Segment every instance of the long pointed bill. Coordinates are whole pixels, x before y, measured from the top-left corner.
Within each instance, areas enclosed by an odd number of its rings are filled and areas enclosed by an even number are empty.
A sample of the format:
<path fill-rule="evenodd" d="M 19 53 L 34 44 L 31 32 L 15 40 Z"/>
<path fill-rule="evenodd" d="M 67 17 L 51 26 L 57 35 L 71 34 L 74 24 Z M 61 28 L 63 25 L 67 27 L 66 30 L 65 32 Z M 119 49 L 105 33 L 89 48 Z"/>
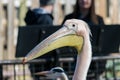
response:
<path fill-rule="evenodd" d="M 46 75 L 53 73 L 50 71 L 44 71 L 40 72 L 34 73 L 34 75 L 44 76 L 48 76 Z"/>
<path fill-rule="evenodd" d="M 83 37 L 79 36 L 77 36 L 75 31 L 67 28 L 65 25 L 64 27 L 63 27 L 51 35 L 40 43 L 27 54 L 24 59 L 23 62 L 26 62 L 33 59 L 43 55 L 48 52 L 61 47 L 68 46 L 76 47 L 78 49 L 76 50 L 81 50 L 83 43 Z"/>

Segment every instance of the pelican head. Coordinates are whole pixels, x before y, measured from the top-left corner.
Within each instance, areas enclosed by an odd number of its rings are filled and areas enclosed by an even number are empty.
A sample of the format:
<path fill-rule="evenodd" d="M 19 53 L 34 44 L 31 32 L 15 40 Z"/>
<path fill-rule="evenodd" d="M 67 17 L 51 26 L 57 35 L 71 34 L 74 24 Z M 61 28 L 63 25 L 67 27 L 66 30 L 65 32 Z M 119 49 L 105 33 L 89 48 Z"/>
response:
<path fill-rule="evenodd" d="M 63 68 L 59 67 L 55 67 L 53 68 L 49 71 L 44 71 L 36 73 L 35 74 L 35 75 L 44 76 L 49 79 L 53 79 L 62 78 L 62 80 L 68 80 L 67 76 L 64 72 Z"/>
<path fill-rule="evenodd" d="M 85 36 L 90 33 L 89 29 L 87 25 L 84 21 L 75 19 L 69 19 L 71 20 L 67 20 L 64 24 L 62 28 L 61 28 L 57 31 L 48 37 L 40 43 L 34 48 L 24 57 L 23 61 L 24 63 L 28 61 L 38 57 L 47 53 L 48 52 L 61 47 L 69 46 L 74 47 L 76 48 L 78 52 L 80 52 L 83 46 L 84 41 L 83 40 Z"/>

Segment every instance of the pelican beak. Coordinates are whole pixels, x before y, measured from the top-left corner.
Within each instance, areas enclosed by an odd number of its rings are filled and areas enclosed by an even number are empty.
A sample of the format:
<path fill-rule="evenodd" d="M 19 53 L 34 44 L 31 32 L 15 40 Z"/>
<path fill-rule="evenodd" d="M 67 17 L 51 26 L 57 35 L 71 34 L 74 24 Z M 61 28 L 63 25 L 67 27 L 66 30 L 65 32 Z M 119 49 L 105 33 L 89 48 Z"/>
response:
<path fill-rule="evenodd" d="M 63 27 L 48 37 L 40 43 L 34 48 L 24 57 L 23 62 L 24 63 L 28 61 L 43 55 L 47 53 L 48 52 L 61 47 L 69 46 L 74 47 L 78 50 L 81 50 L 83 43 L 83 37 L 76 34 L 75 30 L 70 29 L 66 26 L 63 26 Z"/>
<path fill-rule="evenodd" d="M 50 75 L 48 74 L 52 74 L 52 72 L 50 71 L 44 71 L 40 72 L 34 73 L 34 75 L 45 76 Z"/>

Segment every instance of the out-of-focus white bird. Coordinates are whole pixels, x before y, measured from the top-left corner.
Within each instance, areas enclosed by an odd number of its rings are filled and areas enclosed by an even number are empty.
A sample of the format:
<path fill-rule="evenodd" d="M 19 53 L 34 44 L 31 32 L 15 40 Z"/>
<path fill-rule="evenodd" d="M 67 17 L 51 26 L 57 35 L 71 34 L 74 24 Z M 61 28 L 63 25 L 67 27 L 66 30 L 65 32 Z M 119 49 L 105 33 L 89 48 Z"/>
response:
<path fill-rule="evenodd" d="M 35 73 L 35 75 L 45 76 L 46 78 L 51 79 L 55 79 L 59 78 L 61 80 L 68 80 L 68 78 L 63 69 L 64 68 L 59 67 L 55 67 L 53 68 L 49 71 L 44 71 Z"/>
<path fill-rule="evenodd" d="M 91 50 L 90 35 L 90 29 L 88 27 L 87 23 L 83 22 L 85 21 L 74 19 L 70 19 L 65 22 L 63 27 L 51 35 L 40 43 L 32 50 L 28 53 L 23 60 L 23 62 L 26 62 L 33 59 L 46 53 L 57 48 L 59 48 L 65 46 L 71 46 L 76 48 L 78 52 L 77 59 L 77 61 L 75 71 L 73 77 L 73 79 L 71 80 L 86 80 L 88 70 L 91 60 L 92 54 Z"/>

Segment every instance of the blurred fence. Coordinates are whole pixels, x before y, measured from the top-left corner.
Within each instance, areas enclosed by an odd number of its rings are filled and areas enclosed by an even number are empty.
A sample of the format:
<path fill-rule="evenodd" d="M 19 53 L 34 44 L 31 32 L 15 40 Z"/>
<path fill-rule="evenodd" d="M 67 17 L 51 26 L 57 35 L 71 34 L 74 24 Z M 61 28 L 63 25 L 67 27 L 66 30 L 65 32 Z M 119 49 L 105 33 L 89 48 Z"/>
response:
<path fill-rule="evenodd" d="M 93 57 L 92 61 L 96 62 L 96 63 L 93 73 L 87 76 L 89 78 L 86 80 L 120 80 L 120 57 L 112 57 L 108 56 L 104 56 L 102 57 Z M 38 60 L 34 60 L 30 61 L 25 64 L 23 64 L 21 60 L 6 60 L 0 61 L 0 65 L 4 68 L 7 67 L 11 67 L 11 70 L 7 70 L 3 69 L 2 72 L 1 80 L 29 80 L 27 79 L 31 80 L 33 79 L 30 79 L 30 76 L 35 74 L 34 73 L 30 73 L 29 69 L 28 68 L 28 64 L 41 64 L 40 68 L 42 72 L 44 69 L 44 63 L 46 63 L 46 60 L 44 59 L 40 59 Z M 70 80 L 71 80 L 74 72 L 73 65 L 75 63 L 74 58 L 59 58 L 59 66 L 64 68 L 66 73 L 68 76 Z M 99 62 L 100 61 L 107 61 L 105 67 L 106 68 L 101 67 L 100 69 L 99 66 L 103 64 L 96 64 Z M 104 72 L 102 72 L 99 76 L 99 72 L 103 69 L 104 69 L 104 70 Z M 45 78 L 41 77 L 40 76 L 40 80 L 45 80 Z M 90 69 L 89 72 L 90 73 L 91 73 Z M 91 76 L 96 75 L 93 77 Z"/>

